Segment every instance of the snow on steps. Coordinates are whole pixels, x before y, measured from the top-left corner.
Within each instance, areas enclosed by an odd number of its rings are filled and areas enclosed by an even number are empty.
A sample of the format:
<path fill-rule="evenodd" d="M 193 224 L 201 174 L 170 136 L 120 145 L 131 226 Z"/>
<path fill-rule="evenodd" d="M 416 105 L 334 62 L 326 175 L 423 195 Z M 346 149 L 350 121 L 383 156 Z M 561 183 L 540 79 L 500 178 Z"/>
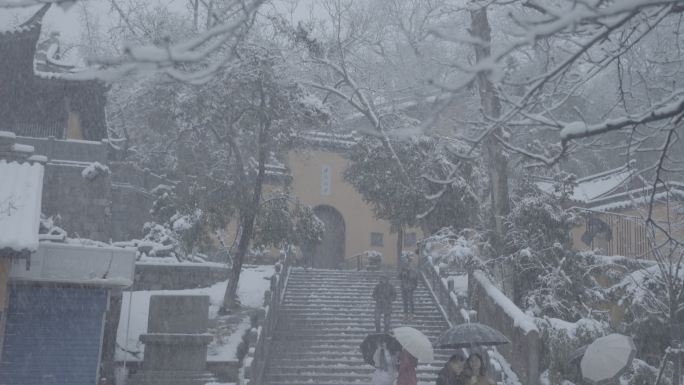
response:
<path fill-rule="evenodd" d="M 290 276 L 273 341 L 265 381 L 272 385 L 297 385 L 310 384 L 333 385 L 370 384 L 373 368 L 363 362 L 358 345 L 368 333 L 374 332 L 374 305 L 370 295 L 381 273 L 334 270 L 308 269 L 293 269 Z M 398 280 L 392 279 L 398 294 L 393 307 L 392 326 L 413 326 L 422 331 L 433 341 L 448 327 L 428 290 L 421 284 L 415 294 L 416 315 L 413 321 L 403 321 L 402 306 Z M 451 352 L 437 350 L 435 363 L 418 365 L 418 384 L 433 384 L 439 370 Z"/>

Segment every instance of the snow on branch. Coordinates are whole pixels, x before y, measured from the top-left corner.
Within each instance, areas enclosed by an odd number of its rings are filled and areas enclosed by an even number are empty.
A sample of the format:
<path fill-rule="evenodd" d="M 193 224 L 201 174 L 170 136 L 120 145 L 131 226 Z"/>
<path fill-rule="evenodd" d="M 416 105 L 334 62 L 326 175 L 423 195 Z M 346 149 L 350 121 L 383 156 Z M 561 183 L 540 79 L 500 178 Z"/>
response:
<path fill-rule="evenodd" d="M 178 43 L 165 42 L 154 44 L 124 47 L 123 54 L 116 56 L 90 58 L 93 66 L 76 73 L 62 74 L 62 78 L 76 80 L 91 80 L 95 79 L 113 81 L 135 72 L 144 71 L 160 71 L 177 80 L 189 83 L 198 84 L 209 81 L 216 72 L 227 64 L 233 57 L 234 51 L 233 47 L 245 36 L 258 9 L 266 0 L 229 0 L 240 9 L 231 19 L 217 24 L 198 35 Z M 71 5 L 76 1 L 52 0 L 0 0 L 0 8 L 17 8 L 49 3 L 55 3 L 62 6 Z"/>
<path fill-rule="evenodd" d="M 76 2 L 73 0 L 0 0 L 0 8 L 23 8 L 35 6 L 39 5 L 52 4 L 54 3 L 60 6 L 66 10 Z"/>
<path fill-rule="evenodd" d="M 593 136 L 640 124 L 644 124 L 675 117 L 684 112 L 684 89 L 680 89 L 673 94 L 670 102 L 660 107 L 649 110 L 642 114 L 635 116 L 626 116 L 607 120 L 598 124 L 588 125 L 583 122 L 572 122 L 565 125 L 560 131 L 561 140 L 566 141 Z"/>

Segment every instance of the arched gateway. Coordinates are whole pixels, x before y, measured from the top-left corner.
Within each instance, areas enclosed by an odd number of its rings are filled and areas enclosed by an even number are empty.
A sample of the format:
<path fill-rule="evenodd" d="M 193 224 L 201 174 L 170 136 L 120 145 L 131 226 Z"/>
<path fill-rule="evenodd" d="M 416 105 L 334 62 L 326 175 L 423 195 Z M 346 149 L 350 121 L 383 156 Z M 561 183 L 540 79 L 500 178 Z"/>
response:
<path fill-rule="evenodd" d="M 309 264 L 317 268 L 338 268 L 343 264 L 345 255 L 345 222 L 343 217 L 339 211 L 332 206 L 324 205 L 320 205 L 313 208 L 314 213 L 325 225 L 325 230 L 322 241 L 315 245 L 306 246 L 303 251 Z"/>

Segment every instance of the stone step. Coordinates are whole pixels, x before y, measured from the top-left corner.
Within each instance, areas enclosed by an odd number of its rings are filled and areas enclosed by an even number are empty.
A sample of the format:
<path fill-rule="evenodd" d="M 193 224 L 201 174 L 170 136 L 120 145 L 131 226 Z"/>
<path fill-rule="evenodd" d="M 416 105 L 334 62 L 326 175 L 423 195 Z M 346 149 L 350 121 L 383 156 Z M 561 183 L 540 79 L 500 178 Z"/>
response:
<path fill-rule="evenodd" d="M 268 363 L 288 362 L 291 360 L 300 360 L 304 361 L 315 360 L 334 360 L 346 363 L 356 362 L 361 364 L 363 361 L 360 351 L 359 345 L 352 349 L 334 349 L 319 347 L 315 347 L 309 350 L 305 349 L 294 349 L 289 351 L 281 345 L 274 349 L 281 349 L 289 353 L 281 356 L 277 355 L 272 358 Z M 434 355 L 435 360 L 432 364 L 444 363 L 454 352 L 450 349 L 436 349 Z"/>
<path fill-rule="evenodd" d="M 281 306 L 281 310 L 292 312 L 316 313 L 324 311 L 326 312 L 330 311 L 335 312 L 362 312 L 373 313 L 375 308 L 374 304 L 365 304 L 357 306 L 341 305 L 337 306 L 332 304 L 323 306 L 316 305 L 292 304 L 285 303 Z M 434 305 L 414 303 L 414 309 L 416 313 L 432 313 L 434 310 Z M 403 304 L 399 303 L 393 303 L 391 308 L 395 311 L 403 312 Z"/>
<path fill-rule="evenodd" d="M 374 332 L 374 302 L 371 296 L 381 274 L 391 274 L 396 277 L 396 271 L 380 272 L 366 272 L 294 268 L 290 273 L 270 351 L 269 363 L 265 378 L 266 384 L 275 385 L 357 385 L 370 384 L 373 368 L 363 362 L 359 348 L 360 344 L 368 334 Z M 411 326 L 420 330 L 434 341 L 448 326 L 428 289 L 421 283 L 414 294 L 415 313 L 414 320 L 404 320 L 399 281 L 395 278 L 390 280 L 397 291 L 397 299 L 393 302 L 391 327 Z M 436 349 L 435 363 L 418 365 L 419 384 L 434 384 L 437 372 L 453 352 Z"/>
<path fill-rule="evenodd" d="M 294 327 L 297 329 L 316 328 L 329 326 L 344 327 L 354 327 L 365 328 L 369 330 L 375 329 L 375 318 L 371 316 L 351 319 L 347 317 L 343 318 L 328 317 L 321 317 L 313 315 L 291 314 L 287 315 L 283 314 L 278 321 L 277 329 L 281 329 Z M 445 321 L 436 317 L 427 319 L 423 318 L 417 318 L 412 321 L 404 321 L 401 317 L 393 315 L 390 319 L 390 323 L 393 327 L 404 326 L 418 327 L 419 329 L 423 327 L 437 328 L 446 330 L 449 326 Z"/>
<path fill-rule="evenodd" d="M 312 344 L 304 342 L 296 343 L 292 341 L 287 341 L 277 340 L 281 344 L 277 344 L 272 349 L 271 353 L 283 353 L 289 356 L 302 358 L 304 357 L 317 358 L 328 357 L 332 358 L 337 357 L 346 357 L 347 360 L 362 360 L 360 349 L 360 342 L 340 343 L 320 343 Z M 452 352 L 452 350 L 439 349 L 435 351 L 435 362 L 444 362 L 444 359 L 448 358 Z"/>
<path fill-rule="evenodd" d="M 281 320 L 291 321 L 289 320 L 314 321 L 318 320 L 323 321 L 338 321 L 353 324 L 365 321 L 374 321 L 374 314 L 366 312 L 359 312 L 359 314 L 355 316 L 349 315 L 349 312 L 341 312 L 327 311 L 320 314 L 303 314 L 295 312 L 282 312 Z M 427 321 L 443 321 L 441 315 L 437 314 L 422 314 L 418 313 L 414 322 L 420 324 Z M 391 318 L 398 321 L 402 318 L 399 316 L 403 313 L 399 310 L 394 310 Z"/>
<path fill-rule="evenodd" d="M 271 384 L 278 385 L 342 385 L 372 385 L 370 379 L 359 381 L 355 380 L 346 382 L 338 380 L 334 381 L 319 381 L 315 382 L 308 380 L 291 380 L 274 382 L 270 382 Z M 434 385 L 436 381 L 421 381 L 419 378 L 417 385 Z"/>
<path fill-rule="evenodd" d="M 355 360 L 347 359 L 342 361 L 336 358 L 330 358 L 317 356 L 309 358 L 297 356 L 298 357 L 280 357 L 272 359 L 269 363 L 269 368 L 283 368 L 306 367 L 321 367 L 332 366 L 339 367 L 343 366 L 358 367 L 365 367 L 372 369 L 370 365 L 359 359 L 357 354 Z M 429 369 L 433 368 L 440 369 L 444 364 L 440 361 L 436 360 L 432 363 L 419 363 L 418 369 Z M 444 357 L 448 357 L 448 355 L 444 355 Z"/>
<path fill-rule="evenodd" d="M 293 366 L 287 365 L 276 365 L 270 366 L 270 368 L 274 374 L 297 374 L 301 375 L 306 372 L 311 372 L 331 374 L 336 373 L 342 374 L 353 373 L 372 375 L 374 369 L 371 365 L 364 363 L 364 365 L 352 364 L 342 363 L 344 364 L 331 364 L 297 365 Z M 425 374 L 437 373 L 443 365 L 436 365 L 419 364 L 417 369 Z"/>
<path fill-rule="evenodd" d="M 344 288 L 354 287 L 371 288 L 375 287 L 379 282 L 379 280 L 366 281 L 367 280 L 350 277 L 346 277 L 338 279 L 332 278 L 317 279 L 308 277 L 304 277 L 298 280 L 291 277 L 291 278 L 288 282 L 288 286 L 295 287 L 317 287 Z M 396 288 L 399 288 L 401 282 L 397 279 L 392 279 L 388 282 Z M 423 283 L 419 281 L 419 286 L 422 286 Z"/>
<path fill-rule="evenodd" d="M 287 292 L 285 298 L 285 303 L 293 302 L 318 303 L 336 303 L 353 305 L 366 303 L 370 304 L 374 302 L 371 295 L 357 296 L 351 297 L 339 295 L 335 293 L 319 294 L 312 293 L 302 294 L 294 294 Z M 414 302 L 418 303 L 420 302 L 433 303 L 431 294 L 427 293 L 414 293 Z M 401 302 L 401 296 L 399 293 L 395 302 Z"/>
<path fill-rule="evenodd" d="M 274 341 L 290 342 L 292 346 L 332 346 L 336 345 L 341 348 L 354 347 L 358 348 L 364 339 L 364 336 L 350 336 L 346 335 L 342 336 L 336 335 L 337 336 L 315 337 L 293 336 L 287 335 L 285 331 L 281 333 L 277 333 L 273 338 Z M 427 334 L 428 338 L 432 341 L 437 341 L 438 336 Z"/>
<path fill-rule="evenodd" d="M 302 330 L 277 330 L 275 334 L 276 337 L 288 337 L 292 339 L 317 339 L 320 341 L 336 337 L 337 339 L 344 338 L 358 339 L 362 340 L 372 332 L 372 330 L 365 329 L 351 330 L 338 329 L 314 330 L 300 329 Z M 435 328 L 430 330 L 424 330 L 423 333 L 430 338 L 434 337 L 437 338 L 443 331 L 439 329 Z"/>
<path fill-rule="evenodd" d="M 285 296 L 285 302 L 296 301 L 327 302 L 334 302 L 354 304 L 363 303 L 374 303 L 371 292 L 365 293 L 362 295 L 347 296 L 349 295 L 334 292 L 316 293 L 301 293 L 287 292 Z M 419 302 L 432 302 L 432 297 L 430 293 L 422 293 L 416 292 L 414 295 L 414 301 Z M 399 292 L 395 301 L 400 302 L 401 300 L 401 295 Z"/>
<path fill-rule="evenodd" d="M 318 334 L 325 333 L 329 330 L 335 330 L 339 333 L 344 333 L 344 328 L 349 332 L 354 331 L 360 333 L 363 331 L 368 334 L 375 332 L 375 324 L 373 320 L 368 320 L 351 325 L 338 321 L 328 321 L 324 320 L 319 322 L 299 319 L 291 319 L 289 320 L 281 320 L 275 329 L 278 331 L 291 331 L 295 333 L 307 334 L 313 332 Z M 408 326 L 416 328 L 424 332 L 437 333 L 441 333 L 448 329 L 448 325 L 440 321 L 405 321 L 398 319 L 394 319 L 389 323 L 392 329 L 397 327 Z"/>
<path fill-rule="evenodd" d="M 132 385 L 203 385 L 217 381 L 213 374 L 206 372 L 171 371 L 154 371 L 146 370 L 144 371 L 140 371 L 132 376 L 128 383 Z"/>
<path fill-rule="evenodd" d="M 371 377 L 371 373 L 327 373 L 310 371 L 312 372 L 304 372 L 301 374 L 277 373 L 268 373 L 266 378 L 269 383 L 276 384 L 283 384 L 291 382 L 308 381 L 309 384 L 323 384 L 327 382 L 337 381 L 341 381 L 345 383 L 351 382 L 356 383 L 363 381 L 370 381 Z M 421 371 L 418 374 L 418 379 L 420 382 L 435 383 L 437 376 L 436 371 L 432 376 L 430 373 L 426 374 Z"/>

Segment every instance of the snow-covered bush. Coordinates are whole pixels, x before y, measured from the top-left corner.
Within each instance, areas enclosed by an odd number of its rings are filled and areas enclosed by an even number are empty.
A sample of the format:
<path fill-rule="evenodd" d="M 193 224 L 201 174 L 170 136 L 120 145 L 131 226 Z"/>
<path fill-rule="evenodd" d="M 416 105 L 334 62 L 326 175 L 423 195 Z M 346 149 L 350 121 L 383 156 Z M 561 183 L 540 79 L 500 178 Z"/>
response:
<path fill-rule="evenodd" d="M 280 248 L 290 245 L 301 246 L 307 244 L 315 244 L 321 240 L 324 232 L 324 223 L 316 217 L 311 207 L 302 203 L 287 191 L 276 190 L 265 197 L 255 224 L 254 235 L 254 244 Z"/>
<path fill-rule="evenodd" d="M 110 171 L 108 167 L 98 162 L 93 162 L 83 169 L 81 173 L 82 177 L 90 181 L 94 180 L 96 178 L 100 175 L 109 175 Z"/>
<path fill-rule="evenodd" d="M 657 365 L 657 361 L 671 342 L 670 329 L 670 321 L 668 317 L 667 298 L 667 281 L 658 265 L 654 264 L 650 266 L 645 266 L 628 274 L 618 283 L 610 288 L 609 297 L 623 307 L 625 311 L 623 322 L 627 333 L 634 335 L 635 343 L 638 349 L 638 356 L 645 360 L 652 365 Z M 677 284 L 684 282 L 684 273 L 680 271 Z M 666 276 L 670 278 L 676 278 L 674 274 Z M 681 315 L 679 321 L 681 327 Z"/>
<path fill-rule="evenodd" d="M 595 274 L 599 274 L 601 262 L 590 252 L 577 252 L 559 247 L 552 247 L 548 249 L 538 251 L 525 248 L 512 255 L 510 259 L 519 272 L 516 289 L 520 303 L 523 307 L 536 316 L 542 316 L 554 317 L 570 321 L 575 321 L 584 317 L 604 318 L 608 315 L 598 311 L 606 301 L 606 289 L 601 286 L 597 280 Z"/>
<path fill-rule="evenodd" d="M 540 367 L 547 370 L 548 380 L 551 385 L 562 384 L 566 380 L 576 382 L 582 377 L 579 368 L 579 358 L 573 359 L 573 353 L 578 349 L 590 343 L 595 339 L 608 334 L 608 325 L 604 322 L 583 318 L 574 323 L 567 322 L 556 318 L 537 318 L 536 322 L 541 334 L 542 346 Z"/>
<path fill-rule="evenodd" d="M 470 230 L 464 230 L 457 232 L 450 228 L 444 228 L 421 241 L 421 254 L 427 256 L 431 257 L 433 264 L 439 267 L 441 272 L 454 271 L 464 272 L 471 268 L 486 269 L 480 259 L 484 252 L 483 250 L 488 250 L 489 244 L 484 241 L 478 232 Z"/>
<path fill-rule="evenodd" d="M 368 268 L 373 270 L 374 269 L 380 269 L 382 264 L 382 254 L 379 252 L 375 250 L 366 250 L 363 254 L 367 262 Z"/>
<path fill-rule="evenodd" d="M 594 309 L 605 302 L 605 291 L 596 279 L 594 273 L 598 273 L 603 262 L 590 253 L 574 251 L 571 246 L 571 232 L 575 218 L 572 212 L 563 208 L 562 201 L 571 187 L 572 178 L 565 178 L 560 181 L 556 193 L 550 194 L 542 192 L 531 183 L 523 181 L 516 192 L 511 211 L 505 220 L 508 231 L 506 235 L 506 255 L 497 262 L 517 278 L 513 280 L 514 290 L 514 303 L 537 316 L 547 316 L 573 321 L 586 317 L 594 317 Z"/>
<path fill-rule="evenodd" d="M 635 385 L 654 384 L 658 374 L 658 368 L 650 365 L 644 361 L 636 358 L 632 361 L 632 364 L 620 378 L 620 385 Z M 664 375 L 662 376 L 658 385 L 670 385 L 672 376 L 672 367 L 668 364 L 665 369 Z"/>

